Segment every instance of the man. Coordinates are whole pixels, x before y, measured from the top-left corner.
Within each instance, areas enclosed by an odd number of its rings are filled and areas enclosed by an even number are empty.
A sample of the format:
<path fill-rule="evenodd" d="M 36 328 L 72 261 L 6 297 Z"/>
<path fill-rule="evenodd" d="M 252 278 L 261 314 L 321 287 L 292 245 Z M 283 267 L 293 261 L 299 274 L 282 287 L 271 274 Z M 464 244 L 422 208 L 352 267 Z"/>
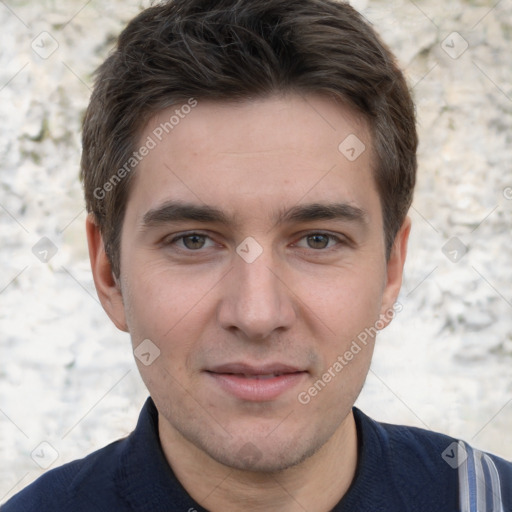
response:
<path fill-rule="evenodd" d="M 408 214 L 415 182 L 417 141 L 413 105 L 404 79 L 388 49 L 359 14 L 348 5 L 330 0 L 173 0 L 143 11 L 121 34 L 115 51 L 98 70 L 95 88 L 84 120 L 82 170 L 88 212 L 87 235 L 95 284 L 104 309 L 118 328 L 130 333 L 137 363 L 150 395 L 132 435 L 84 458 L 50 471 L 7 503 L 3 511 L 241 511 L 512 511 L 512 464 L 446 436 L 414 428 L 378 424 L 353 406 L 367 375 L 377 332 L 395 316 L 410 226 Z"/>

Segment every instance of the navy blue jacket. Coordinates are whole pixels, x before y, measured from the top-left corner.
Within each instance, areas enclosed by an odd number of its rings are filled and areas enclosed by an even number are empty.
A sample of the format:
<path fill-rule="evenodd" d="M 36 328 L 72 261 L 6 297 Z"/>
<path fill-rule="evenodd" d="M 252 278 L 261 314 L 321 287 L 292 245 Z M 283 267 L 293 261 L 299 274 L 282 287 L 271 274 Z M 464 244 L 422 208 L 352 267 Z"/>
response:
<path fill-rule="evenodd" d="M 354 407 L 359 443 L 358 468 L 353 482 L 347 493 L 335 508 L 334 512 L 457 512 L 512 512 L 512 464 L 502 459 L 475 450 L 461 442 L 447 436 L 416 428 L 377 423 Z M 153 401 L 149 398 L 143 408 L 135 431 L 126 438 L 113 443 L 84 458 L 49 471 L 19 493 L 1 507 L 1 512 L 129 512 L 186 512 L 190 510 L 205 512 L 186 492 L 174 475 L 163 454 L 158 435 L 158 414 Z"/>

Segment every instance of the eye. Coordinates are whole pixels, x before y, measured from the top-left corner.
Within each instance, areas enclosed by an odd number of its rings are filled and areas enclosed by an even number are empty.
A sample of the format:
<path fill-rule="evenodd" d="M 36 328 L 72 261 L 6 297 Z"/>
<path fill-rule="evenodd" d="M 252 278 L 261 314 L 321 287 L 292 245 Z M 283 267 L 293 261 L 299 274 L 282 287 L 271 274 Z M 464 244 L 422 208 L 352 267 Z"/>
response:
<path fill-rule="evenodd" d="M 194 250 L 201 249 L 205 245 L 206 237 L 202 235 L 192 234 L 193 235 L 189 235 L 182 237 L 182 240 L 184 245 L 187 249 Z"/>
<path fill-rule="evenodd" d="M 168 242 L 168 245 L 177 245 L 181 249 L 185 249 L 191 251 L 197 251 L 206 247 L 210 247 L 214 245 L 212 240 L 206 235 L 198 233 L 189 233 L 187 234 L 183 234 L 174 238 Z M 210 245 L 206 245 L 209 240 Z"/>
<path fill-rule="evenodd" d="M 330 234 L 324 233 L 311 233 L 301 238 L 300 242 L 296 244 L 299 247 L 307 248 L 317 250 L 329 249 L 330 248 L 337 244 L 343 244 L 342 240 L 338 237 Z M 300 243 L 305 240 L 306 246 L 302 243 Z"/>

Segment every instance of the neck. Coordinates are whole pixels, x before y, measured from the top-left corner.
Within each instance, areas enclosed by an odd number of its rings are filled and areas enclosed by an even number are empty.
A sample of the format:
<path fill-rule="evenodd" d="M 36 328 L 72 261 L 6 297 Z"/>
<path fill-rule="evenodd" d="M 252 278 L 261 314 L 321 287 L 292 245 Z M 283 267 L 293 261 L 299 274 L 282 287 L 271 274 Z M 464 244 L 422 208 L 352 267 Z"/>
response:
<path fill-rule="evenodd" d="M 255 512 L 273 510 L 279 510 L 283 512 L 301 512 L 308 510 L 327 512 L 333 509 L 347 491 L 354 477 L 357 464 L 357 433 L 353 413 L 350 413 L 330 439 L 314 454 L 296 466 L 274 473 L 263 473 L 237 470 L 219 463 L 187 440 L 159 415 L 159 432 L 164 453 L 177 478 L 191 497 L 203 507 L 211 512 L 234 512 L 243 509 L 248 509 Z"/>

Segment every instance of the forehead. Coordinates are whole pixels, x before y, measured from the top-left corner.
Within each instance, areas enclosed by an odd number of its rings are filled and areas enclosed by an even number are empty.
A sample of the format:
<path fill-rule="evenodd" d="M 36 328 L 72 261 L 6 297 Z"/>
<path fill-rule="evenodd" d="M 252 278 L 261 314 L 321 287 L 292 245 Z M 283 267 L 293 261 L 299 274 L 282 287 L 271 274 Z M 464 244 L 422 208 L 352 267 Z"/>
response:
<path fill-rule="evenodd" d="M 302 146 L 307 150 L 310 145 L 322 142 L 335 152 L 344 138 L 351 134 L 370 143 L 368 125 L 364 116 L 340 101 L 319 94 L 305 95 L 285 93 L 231 102 L 195 99 L 191 98 L 160 111 L 152 117 L 142 131 L 141 139 L 148 135 L 152 136 L 158 144 L 173 143 L 177 145 L 187 141 L 189 149 L 202 150 L 210 150 L 214 146 L 225 143 L 232 153 L 240 146 L 245 153 L 250 146 L 256 151 L 292 148 L 297 151 L 306 138 L 308 143 Z"/>
<path fill-rule="evenodd" d="M 367 203 L 377 199 L 373 177 L 373 151 L 367 123 L 352 110 L 341 104 L 321 96 L 288 95 L 263 98 L 240 102 L 187 101 L 161 111 L 153 117 L 145 127 L 139 139 L 139 146 L 152 146 L 138 166 L 132 185 L 128 205 L 135 203 L 141 214 L 160 203 L 171 200 L 187 200 L 213 205 L 238 215 L 246 213 L 259 216 L 267 209 L 296 204 L 305 199 L 309 202 L 330 202 Z"/>

